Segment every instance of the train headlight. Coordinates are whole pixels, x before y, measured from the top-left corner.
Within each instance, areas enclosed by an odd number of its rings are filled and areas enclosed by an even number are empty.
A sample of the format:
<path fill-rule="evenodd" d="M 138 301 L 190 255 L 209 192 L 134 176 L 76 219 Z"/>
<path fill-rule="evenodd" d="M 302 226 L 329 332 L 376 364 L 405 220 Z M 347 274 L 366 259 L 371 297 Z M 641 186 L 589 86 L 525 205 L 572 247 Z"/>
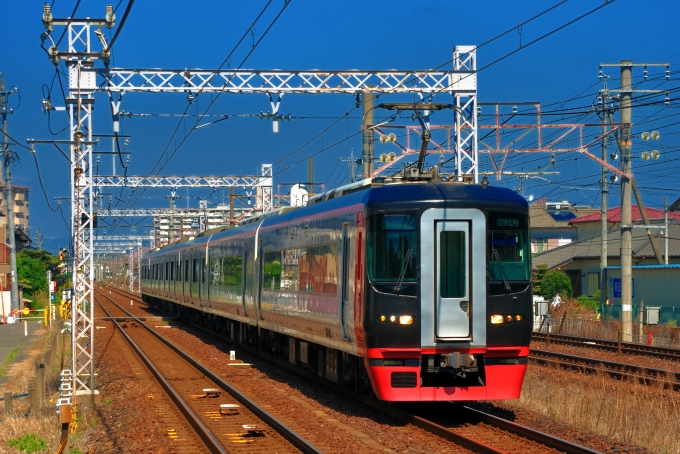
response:
<path fill-rule="evenodd" d="M 409 325 L 413 323 L 413 317 L 410 315 L 403 315 L 399 317 L 399 323 L 402 325 Z"/>
<path fill-rule="evenodd" d="M 502 315 L 491 315 L 491 324 L 502 324 L 504 320 Z"/>
<path fill-rule="evenodd" d="M 522 319 L 522 315 L 517 314 L 515 318 L 516 318 L 516 321 L 521 321 Z"/>
<path fill-rule="evenodd" d="M 381 322 L 385 322 L 386 320 L 386 316 L 384 315 L 379 315 L 379 321 Z"/>
<path fill-rule="evenodd" d="M 513 320 L 513 319 L 512 315 L 507 315 L 507 317 L 506 317 L 508 322 L 512 322 Z"/>
<path fill-rule="evenodd" d="M 390 317 L 390 322 L 393 322 L 393 324 L 396 320 L 396 316 L 392 315 Z"/>

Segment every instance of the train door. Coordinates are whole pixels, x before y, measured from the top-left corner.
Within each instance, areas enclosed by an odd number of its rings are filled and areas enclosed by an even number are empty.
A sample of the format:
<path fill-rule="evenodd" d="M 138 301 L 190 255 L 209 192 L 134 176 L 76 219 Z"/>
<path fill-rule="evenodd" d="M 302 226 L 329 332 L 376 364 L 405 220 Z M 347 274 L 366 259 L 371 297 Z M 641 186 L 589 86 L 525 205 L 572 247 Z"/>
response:
<path fill-rule="evenodd" d="M 349 223 L 345 223 L 342 228 L 342 265 L 341 286 L 340 307 L 341 333 L 343 340 L 348 338 L 346 325 L 347 321 L 347 312 L 349 305 L 349 240 Z"/>
<path fill-rule="evenodd" d="M 190 280 L 190 261 L 189 257 L 184 259 L 183 277 L 182 292 L 184 297 L 182 301 L 186 302 L 188 301 Z"/>
<path fill-rule="evenodd" d="M 465 222 L 440 221 L 436 223 L 435 238 L 436 296 L 435 316 L 436 320 L 435 333 L 438 338 L 468 338 L 470 334 L 470 283 L 469 224 Z"/>
<path fill-rule="evenodd" d="M 258 253 L 255 265 L 257 272 L 255 277 L 256 293 L 256 297 L 255 304 L 257 315 L 260 319 L 264 319 L 261 306 L 262 304 L 262 291 L 264 283 L 264 272 L 265 260 L 264 251 L 262 245 L 263 240 L 260 238 L 259 243 L 254 246 L 258 248 Z"/>
<path fill-rule="evenodd" d="M 486 345 L 486 219 L 482 210 L 471 208 L 431 208 L 423 212 L 420 221 L 420 255 L 421 271 L 419 280 L 421 301 L 421 346 L 435 346 L 447 343 L 466 343 L 471 346 Z"/>
<path fill-rule="evenodd" d="M 248 244 L 244 242 L 243 246 L 242 269 L 245 271 L 242 273 L 241 292 L 241 299 L 243 310 L 243 315 L 248 316 L 247 306 L 246 301 L 248 278 L 248 263 L 249 261 Z"/>

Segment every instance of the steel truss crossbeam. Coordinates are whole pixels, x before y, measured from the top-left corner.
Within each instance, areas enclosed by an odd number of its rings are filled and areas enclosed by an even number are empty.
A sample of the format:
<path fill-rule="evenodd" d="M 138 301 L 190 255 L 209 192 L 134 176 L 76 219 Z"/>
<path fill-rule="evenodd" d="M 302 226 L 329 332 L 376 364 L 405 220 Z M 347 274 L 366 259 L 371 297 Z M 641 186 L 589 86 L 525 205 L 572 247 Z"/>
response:
<path fill-rule="evenodd" d="M 88 70 L 101 76 L 104 80 L 98 87 L 103 91 L 123 93 L 128 92 L 190 92 L 251 93 L 281 94 L 286 93 L 308 93 L 312 94 L 333 93 L 359 94 L 370 86 L 371 91 L 381 93 L 415 93 L 430 94 L 449 90 L 453 84 L 471 73 L 467 68 L 462 67 L 452 70 L 382 70 L 378 71 L 348 70 L 337 71 L 315 70 L 186 70 L 99 68 Z"/>
<path fill-rule="evenodd" d="M 152 236 L 145 236 L 123 235 L 106 235 L 104 236 L 99 236 L 95 237 L 95 242 L 100 241 L 138 241 L 152 240 L 155 238 Z"/>
<path fill-rule="evenodd" d="M 246 187 L 255 188 L 261 185 L 264 178 L 260 176 L 154 176 L 94 176 L 94 185 L 101 187 L 156 188 L 201 188 L 205 187 L 212 188 L 239 187 Z"/>
<path fill-rule="evenodd" d="M 508 156 L 514 153 L 579 153 L 587 156 L 613 172 L 623 177 L 630 178 L 630 176 L 589 152 L 589 147 L 594 144 L 599 144 L 602 138 L 612 134 L 618 130 L 630 126 L 626 124 L 609 123 L 607 132 L 585 135 L 586 129 L 596 127 L 601 130 L 603 124 L 541 124 L 540 105 L 533 103 L 523 103 L 535 105 L 537 109 L 537 124 L 501 124 L 500 116 L 498 108 L 500 104 L 514 104 L 512 103 L 496 103 L 496 124 L 477 125 L 478 130 L 491 130 L 491 134 L 495 134 L 495 147 L 482 140 L 478 141 L 484 147 L 476 152 L 488 154 L 494 169 L 497 180 L 502 179 L 504 165 Z M 405 145 L 396 140 L 393 145 L 399 147 L 402 151 L 395 158 L 376 169 L 372 176 L 376 176 L 404 158 L 410 156 L 417 157 L 420 149 L 412 146 L 411 142 L 412 138 L 420 138 L 422 131 L 422 127 L 413 125 L 402 126 L 384 125 L 377 125 L 371 127 L 376 135 L 384 135 L 388 129 L 406 129 L 406 141 Z M 442 125 L 430 125 L 429 129 L 434 134 L 440 132 L 444 135 L 437 141 L 429 140 L 435 148 L 428 150 L 428 153 L 444 154 L 449 153 L 457 154 L 459 149 L 455 146 L 456 126 Z M 513 136 L 513 140 L 505 145 L 501 145 L 502 134 L 510 130 L 523 131 L 519 136 Z M 533 140 L 533 147 L 512 147 L 522 140 Z M 565 142 L 576 142 L 575 146 L 560 147 L 556 145 Z M 549 141 L 545 139 L 545 132 L 550 132 L 554 136 Z M 495 156 L 503 156 L 498 163 Z M 535 132 L 535 138 L 529 135 Z"/>
<path fill-rule="evenodd" d="M 219 215 L 228 218 L 229 214 L 229 209 L 216 209 L 212 208 L 183 210 L 177 209 L 162 208 L 158 209 L 145 209 L 97 210 L 98 217 L 171 217 L 169 216 L 182 218 L 204 216 L 215 216 Z"/>

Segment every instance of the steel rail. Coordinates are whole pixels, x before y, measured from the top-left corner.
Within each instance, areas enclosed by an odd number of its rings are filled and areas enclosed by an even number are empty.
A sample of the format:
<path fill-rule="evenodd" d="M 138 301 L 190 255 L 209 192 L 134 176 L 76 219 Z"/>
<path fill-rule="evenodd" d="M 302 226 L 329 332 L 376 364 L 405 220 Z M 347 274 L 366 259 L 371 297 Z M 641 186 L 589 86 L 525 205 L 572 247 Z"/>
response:
<path fill-rule="evenodd" d="M 198 417 L 170 384 L 137 345 L 108 311 L 100 300 L 95 295 L 95 299 L 100 305 L 104 311 L 111 319 L 131 347 L 151 372 L 162 387 L 184 416 L 208 449 L 213 453 L 228 453 L 213 436 L 207 427 L 202 423 Z"/>
<path fill-rule="evenodd" d="M 659 383 L 669 387 L 676 391 L 680 389 L 680 373 L 676 372 L 653 368 L 648 368 L 631 364 L 619 363 L 592 358 L 583 357 L 548 351 L 531 349 L 529 361 L 536 364 L 549 365 L 558 365 L 562 368 L 579 371 L 583 373 L 593 374 L 602 371 L 616 379 L 631 378 L 636 379 L 645 384 L 650 385 Z M 670 382 L 664 377 L 674 376 L 675 382 Z"/>
<path fill-rule="evenodd" d="M 97 289 L 100 293 L 123 311 L 140 323 L 143 327 L 197 369 L 221 388 L 227 392 L 255 415 L 274 429 L 284 438 L 303 453 L 320 454 L 323 452 L 317 448 L 297 433 L 229 384 L 207 368 L 152 329 L 102 292 Z"/>
<path fill-rule="evenodd" d="M 542 432 L 530 428 L 481 411 L 467 406 L 463 406 L 464 411 L 471 417 L 486 423 L 492 426 L 514 434 L 540 443 L 551 448 L 557 449 L 562 452 L 577 454 L 586 453 L 599 453 L 597 451 Z"/>
<path fill-rule="evenodd" d="M 620 344 L 621 353 L 640 355 L 659 358 L 660 359 L 680 361 L 680 348 L 653 346 L 625 342 L 621 342 L 591 338 L 563 335 L 557 335 L 550 333 L 541 333 L 535 332 L 531 334 L 533 340 L 566 345 L 572 345 L 587 348 L 592 348 L 613 351 L 618 351 Z"/>

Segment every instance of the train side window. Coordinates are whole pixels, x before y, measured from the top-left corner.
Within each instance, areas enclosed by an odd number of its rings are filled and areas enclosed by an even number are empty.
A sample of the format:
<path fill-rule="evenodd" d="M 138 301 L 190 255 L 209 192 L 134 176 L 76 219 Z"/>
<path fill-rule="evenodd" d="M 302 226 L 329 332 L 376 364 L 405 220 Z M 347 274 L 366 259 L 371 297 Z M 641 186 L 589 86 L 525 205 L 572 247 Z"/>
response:
<path fill-rule="evenodd" d="M 222 284 L 228 286 L 240 288 L 242 283 L 243 263 L 243 257 L 239 255 L 240 256 L 231 256 L 222 258 L 221 266 Z"/>
<path fill-rule="evenodd" d="M 223 279 L 221 272 L 221 264 L 222 258 L 214 258 L 210 260 L 210 273 L 211 277 L 210 282 L 211 285 L 222 285 Z"/>
<path fill-rule="evenodd" d="M 196 283 L 198 282 L 199 270 L 199 263 L 198 259 L 193 259 L 192 270 L 192 282 Z"/>
<path fill-rule="evenodd" d="M 282 288 L 281 282 L 282 268 L 282 263 L 285 258 L 285 251 L 276 251 L 274 252 L 269 252 L 265 253 L 264 269 L 263 288 L 268 289 L 278 290 Z M 289 290 L 290 286 L 287 282 L 284 287 L 284 288 Z"/>
<path fill-rule="evenodd" d="M 182 266 L 181 261 L 176 262 L 178 263 L 176 274 L 176 280 L 178 281 L 182 281 Z"/>
<path fill-rule="evenodd" d="M 168 280 L 169 278 L 169 264 L 167 261 L 165 264 L 165 269 L 164 280 Z"/>
<path fill-rule="evenodd" d="M 174 281 L 174 262 L 170 262 L 170 275 L 169 280 Z"/>
<path fill-rule="evenodd" d="M 185 282 L 189 282 L 189 259 L 185 260 L 184 273 L 184 280 Z"/>

